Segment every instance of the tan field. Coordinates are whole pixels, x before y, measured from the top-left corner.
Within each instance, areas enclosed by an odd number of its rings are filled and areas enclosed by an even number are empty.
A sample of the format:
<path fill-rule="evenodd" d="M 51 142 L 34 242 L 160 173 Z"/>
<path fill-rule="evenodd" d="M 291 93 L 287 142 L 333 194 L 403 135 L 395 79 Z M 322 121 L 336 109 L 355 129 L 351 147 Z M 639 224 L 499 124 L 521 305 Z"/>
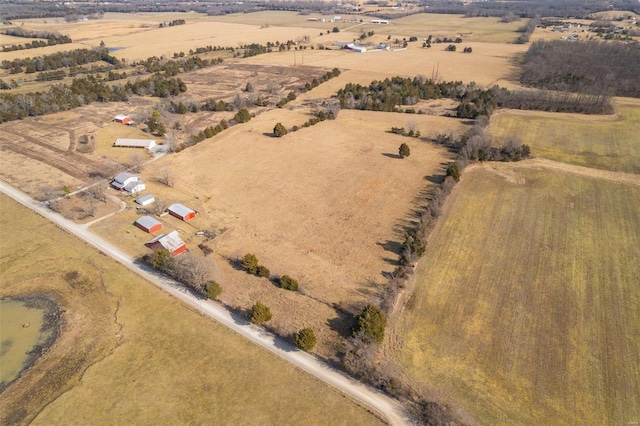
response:
<path fill-rule="evenodd" d="M 439 80 L 475 82 L 484 86 L 497 84 L 510 88 L 515 85 L 506 80 L 513 80 L 517 70 L 515 59 L 527 50 L 527 45 L 504 45 L 488 43 L 460 43 L 459 51 L 468 46 L 473 48 L 473 54 L 445 51 L 446 44 L 435 44 L 429 49 L 419 47 L 419 43 L 411 43 L 407 50 L 357 53 L 345 51 L 309 50 L 304 51 L 304 65 L 344 69 L 366 73 L 363 81 L 369 82 L 374 79 L 382 79 L 396 75 L 407 76 L 423 75 L 428 78 L 437 76 Z M 294 65 L 294 52 L 279 52 L 250 58 L 245 62 L 263 65 Z M 300 51 L 295 58 L 300 61 Z"/>
<path fill-rule="evenodd" d="M 158 139 L 142 131 L 143 123 L 156 108 L 169 130 L 166 140 L 180 144 L 207 127 L 232 118 L 233 111 L 171 114 L 168 101 L 198 104 L 206 99 L 267 98 L 270 106 L 250 108 L 255 117 L 196 145 L 147 164 L 140 174 L 160 204 L 183 203 L 199 213 L 189 224 L 163 214 L 163 232 L 178 230 L 191 252 L 204 257 L 200 244 L 214 251 L 207 258 L 224 291 L 219 300 L 243 314 L 258 299 L 274 312 L 269 327 L 286 338 L 303 327 L 312 327 L 318 338 L 315 354 L 338 362 L 355 313 L 368 303 L 377 301 L 398 261 L 400 244 L 431 186 L 440 181 L 453 154 L 426 142 L 389 133 L 392 126 L 418 130 L 426 137 L 453 131 L 463 134 L 472 122 L 443 117 L 457 105 L 452 99 L 419 103 L 425 115 L 342 110 L 337 118 L 275 139 L 271 131 L 279 121 L 288 129 L 303 124 L 347 82 L 364 84 L 400 74 L 518 88 L 519 61 L 529 46 L 513 44 L 526 20 L 503 24 L 496 18 L 419 14 L 393 20 L 388 26 L 347 22 L 312 22 L 294 12 L 262 12 L 211 17 L 200 14 L 106 14 L 103 20 L 69 23 L 58 20 L 25 20 L 25 29 L 55 30 L 72 37 L 74 44 L 0 54 L 0 60 L 107 43 L 117 57 L 131 61 L 203 47 L 309 39 L 307 50 L 269 53 L 245 59 L 225 57 L 224 64 L 180 75 L 189 91 L 170 99 L 132 96 L 128 103 L 94 104 L 79 109 L 0 125 L 1 178 L 36 197 L 82 187 L 104 172 L 121 170 L 141 151 L 111 147 L 117 137 Z M 450 198 L 419 266 L 408 305 L 393 318 L 388 345 L 406 377 L 468 412 L 483 424 L 629 424 L 640 421 L 640 251 L 640 193 L 634 173 L 640 173 L 639 101 L 617 98 L 615 116 L 594 116 L 506 110 L 495 112 L 489 128 L 496 143 L 518 135 L 538 159 L 523 163 L 472 166 Z M 338 394 L 177 303 L 117 265 L 88 250 L 76 251 L 78 242 L 2 198 L 0 221 L 13 232 L 3 242 L 1 295 L 48 291 L 66 306 L 69 320 L 60 341 L 18 384 L 0 396 L 0 400 L 23 424 L 36 415 L 35 424 L 62 423 L 72 411 L 78 424 L 105 423 L 114 418 L 161 424 L 201 423 L 264 424 L 300 423 L 373 424 L 379 420 Z M 109 202 L 99 205 L 96 217 L 79 217 L 89 201 L 77 196 L 63 202 L 64 213 L 86 223 L 109 211 L 116 214 L 91 224 L 89 229 L 136 257 L 149 252 L 144 243 L 153 237 L 132 225 L 141 214 L 155 214 L 138 208 L 133 197 L 109 189 Z M 286 273 L 301 282 L 299 292 L 284 291 L 268 279 L 251 276 L 238 269 L 236 259 L 253 252 L 274 278 Z M 376 32 L 365 40 L 371 47 L 388 39 L 419 37 L 404 50 L 354 53 L 338 49 L 334 42 L 352 42 L 363 30 Z M 273 107 L 280 98 L 337 66 L 343 73 L 280 108 Z M 462 37 L 457 52 L 445 52 L 447 43 L 421 49 L 422 37 Z M 81 287 L 64 282 L 62 274 L 72 267 L 88 278 Z M 139 125 L 128 127 L 111 122 L 116 114 L 130 114 Z M 185 18 L 187 25 L 159 29 L 158 23 Z M 173 188 L 161 183 L 167 170 L 176 177 Z M 41 382 L 44 370 L 55 371 L 54 384 Z M 412 155 L 398 159 L 398 148 L 405 141 Z M 532 38 L 559 36 L 536 31 Z M 80 141 L 85 135 L 95 141 L 84 147 Z M 256 88 L 251 94 L 243 90 L 249 82 Z M 335 24 L 341 32 L 326 34 Z M 199 231 L 215 235 L 209 241 Z"/>
<path fill-rule="evenodd" d="M 516 136 L 531 147 L 534 155 L 562 162 L 608 170 L 632 173 L 640 173 L 640 140 L 637 129 L 640 124 L 640 103 L 637 99 L 617 98 L 615 101 L 616 115 L 598 116 L 574 114 L 551 113 L 531 111 L 503 110 L 497 112 L 491 119 L 490 132 L 500 141 L 506 138 Z"/>
<path fill-rule="evenodd" d="M 209 319 L 191 311 L 169 296 L 131 272 L 5 197 L 0 196 L 0 222 L 4 235 L 0 243 L 1 297 L 35 293 L 54 298 L 65 310 L 63 332 L 51 348 L 16 382 L 0 395 L 0 423 L 5 424 L 105 424 L 121 418 L 131 423 L 160 424 L 274 424 L 291 423 L 361 425 L 381 424 L 380 420 L 339 393 Z M 63 274 L 74 270 L 79 272 L 79 279 L 66 281 Z"/>
<path fill-rule="evenodd" d="M 494 17 L 489 18 L 481 17 L 466 18 L 462 15 L 434 14 L 417 14 L 392 20 L 389 25 L 370 26 L 379 34 L 401 34 L 405 36 L 417 36 L 421 41 L 430 35 L 434 37 L 461 37 L 464 42 L 511 43 L 517 39 L 520 34 L 515 31 L 528 23 L 528 19 L 507 23 L 499 22 L 500 18 Z"/>
<path fill-rule="evenodd" d="M 417 270 L 417 287 L 407 307 L 401 332 L 405 343 L 399 360 L 409 375 L 450 397 L 485 424 L 632 424 L 640 418 L 640 290 L 637 285 L 640 274 L 640 188 L 566 174 L 521 168 L 508 164 L 493 164 L 466 172 L 462 182 L 449 199 L 446 214 L 430 237 L 428 253 Z"/>
<path fill-rule="evenodd" d="M 417 194 L 431 184 L 424 178 L 442 174 L 442 163 L 449 157 L 446 152 L 424 142 L 386 133 L 393 126 L 413 126 L 423 132 L 461 128 L 458 120 L 420 115 L 342 111 L 335 122 L 324 122 L 281 138 L 269 136 L 278 120 L 288 127 L 301 124 L 310 117 L 294 107 L 263 113 L 248 123 L 234 127 L 181 153 L 168 156 L 149 165 L 142 173 L 151 193 L 170 202 L 179 201 L 198 211 L 199 217 L 189 225 L 172 218 L 165 218 L 167 229 L 179 228 L 190 249 L 195 251 L 202 238 L 195 235 L 198 230 L 214 230 L 221 235 L 209 243 L 216 253 L 212 260 L 218 267 L 220 281 L 225 289 L 222 300 L 229 305 L 247 310 L 258 298 L 269 305 L 275 314 L 271 325 L 285 335 L 308 324 L 316 330 L 321 343 L 318 351 L 325 356 L 333 356 L 339 347 L 339 336 L 349 328 L 349 321 L 333 304 L 349 310 L 376 295 L 387 280 L 381 273 L 393 271 L 397 254 L 392 248 L 402 237 L 402 225 L 408 220 Z M 137 216 L 133 207 L 90 228 L 106 238 L 123 245 L 133 254 L 140 255 L 147 251 L 142 245 L 150 237 L 131 225 Z M 304 293 L 291 293 L 279 289 L 264 279 L 255 278 L 233 268 L 228 262 L 250 251 L 276 276 L 286 274 L 296 277 L 304 288 Z M 173 189 L 156 182 L 165 167 L 171 167 L 177 178 Z M 396 158 L 399 145 L 405 141 L 411 146 L 411 156 L 403 160 Z"/>

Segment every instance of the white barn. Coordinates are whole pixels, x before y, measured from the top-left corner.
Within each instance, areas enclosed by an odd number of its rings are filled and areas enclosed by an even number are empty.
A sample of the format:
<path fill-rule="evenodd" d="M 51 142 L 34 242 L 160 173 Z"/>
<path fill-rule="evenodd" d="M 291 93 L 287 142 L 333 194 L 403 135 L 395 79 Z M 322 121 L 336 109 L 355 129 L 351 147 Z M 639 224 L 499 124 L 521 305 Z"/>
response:
<path fill-rule="evenodd" d="M 136 203 L 142 206 L 146 206 L 155 202 L 155 198 L 153 194 L 146 194 L 135 199 Z"/>
<path fill-rule="evenodd" d="M 139 148 L 151 149 L 156 146 L 156 140 L 136 139 L 124 139 L 118 138 L 113 146 L 116 147 Z"/>

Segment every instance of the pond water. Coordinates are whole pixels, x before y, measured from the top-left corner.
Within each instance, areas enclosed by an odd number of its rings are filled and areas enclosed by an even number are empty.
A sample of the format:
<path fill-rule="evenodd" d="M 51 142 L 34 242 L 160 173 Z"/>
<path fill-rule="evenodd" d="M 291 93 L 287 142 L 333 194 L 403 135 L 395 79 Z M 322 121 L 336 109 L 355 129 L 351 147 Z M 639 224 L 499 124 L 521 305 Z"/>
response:
<path fill-rule="evenodd" d="M 33 358 L 29 356 L 28 352 L 38 345 L 44 344 L 54 331 L 50 329 L 42 333 L 41 329 L 45 314 L 45 309 L 28 307 L 24 301 L 3 298 L 0 302 L 0 389 L 4 388 L 7 384 L 14 380 Z"/>

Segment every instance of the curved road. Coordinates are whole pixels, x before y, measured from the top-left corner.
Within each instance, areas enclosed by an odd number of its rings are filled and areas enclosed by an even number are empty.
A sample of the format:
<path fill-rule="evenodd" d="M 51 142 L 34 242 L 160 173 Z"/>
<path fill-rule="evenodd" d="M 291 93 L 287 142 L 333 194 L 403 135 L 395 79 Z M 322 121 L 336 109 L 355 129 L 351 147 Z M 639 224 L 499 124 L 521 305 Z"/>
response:
<path fill-rule="evenodd" d="M 289 343 L 235 315 L 213 301 L 199 299 L 174 280 L 157 273 L 152 269 L 86 229 L 50 210 L 45 206 L 4 182 L 0 180 L 0 191 L 64 229 L 110 256 L 131 270 L 186 304 L 208 316 L 308 373 L 337 389 L 378 413 L 392 425 L 402 425 L 413 424 L 410 414 L 398 401 L 346 375 L 309 354 L 298 350 Z"/>

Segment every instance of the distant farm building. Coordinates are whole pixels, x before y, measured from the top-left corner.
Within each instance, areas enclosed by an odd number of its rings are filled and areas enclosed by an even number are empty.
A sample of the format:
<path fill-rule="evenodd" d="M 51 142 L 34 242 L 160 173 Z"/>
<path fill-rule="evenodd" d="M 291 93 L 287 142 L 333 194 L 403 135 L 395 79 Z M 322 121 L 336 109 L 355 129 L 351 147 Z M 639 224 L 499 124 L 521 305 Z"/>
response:
<path fill-rule="evenodd" d="M 179 203 L 175 203 L 168 207 L 168 211 L 171 215 L 184 221 L 187 221 L 196 217 L 196 212 L 193 210 Z"/>
<path fill-rule="evenodd" d="M 325 19 L 323 18 L 310 17 L 306 19 L 308 20 L 306 21 L 315 22 L 325 22 Z"/>
<path fill-rule="evenodd" d="M 134 121 L 129 116 L 125 115 L 116 115 L 113 120 L 118 123 L 120 123 L 130 125 L 134 124 Z"/>
<path fill-rule="evenodd" d="M 179 236 L 177 231 L 174 230 L 170 233 L 160 235 L 145 243 L 146 246 L 154 250 L 165 249 L 169 251 L 174 256 L 183 252 L 186 250 L 186 246 Z"/>
<path fill-rule="evenodd" d="M 112 187 L 121 191 L 125 191 L 129 193 L 134 194 L 142 191 L 146 189 L 146 186 L 139 176 L 125 172 L 117 175 L 111 183 Z"/>
<path fill-rule="evenodd" d="M 347 43 L 343 48 L 343 49 L 350 50 L 354 52 L 363 53 L 367 51 L 366 47 L 362 46 L 359 46 L 353 43 Z"/>
<path fill-rule="evenodd" d="M 136 220 L 135 225 L 139 228 L 149 233 L 153 233 L 162 230 L 162 223 L 150 216 L 143 216 Z"/>
<path fill-rule="evenodd" d="M 371 22 L 372 24 L 376 24 L 385 25 L 389 24 L 389 22 L 388 20 L 376 19 L 372 19 Z"/>
<path fill-rule="evenodd" d="M 156 146 L 156 140 L 136 139 L 124 139 L 118 138 L 113 146 L 115 147 L 138 148 L 142 148 L 151 149 Z"/>
<path fill-rule="evenodd" d="M 153 194 L 146 194 L 135 199 L 136 203 L 142 206 L 146 206 L 155 202 L 155 198 Z"/>

